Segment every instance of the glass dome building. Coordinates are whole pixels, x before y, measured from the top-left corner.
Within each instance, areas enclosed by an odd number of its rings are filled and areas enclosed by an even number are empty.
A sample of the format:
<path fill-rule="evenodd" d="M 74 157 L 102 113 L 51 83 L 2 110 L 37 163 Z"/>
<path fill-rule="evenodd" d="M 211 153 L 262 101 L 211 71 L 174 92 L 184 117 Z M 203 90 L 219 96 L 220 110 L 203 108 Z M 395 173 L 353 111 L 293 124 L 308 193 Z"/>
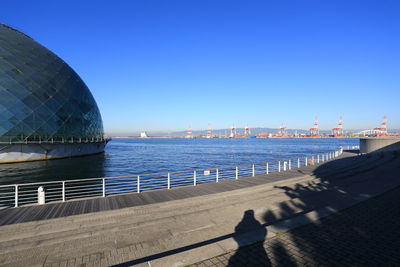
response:
<path fill-rule="evenodd" d="M 0 24 L 0 143 L 7 144 L 9 147 L 0 151 L 0 162 L 8 162 L 45 159 L 58 157 L 64 157 L 102 152 L 108 140 L 104 140 L 104 134 L 102 120 L 98 107 L 89 89 L 77 74 L 63 60 L 28 36 L 4 24 Z"/>

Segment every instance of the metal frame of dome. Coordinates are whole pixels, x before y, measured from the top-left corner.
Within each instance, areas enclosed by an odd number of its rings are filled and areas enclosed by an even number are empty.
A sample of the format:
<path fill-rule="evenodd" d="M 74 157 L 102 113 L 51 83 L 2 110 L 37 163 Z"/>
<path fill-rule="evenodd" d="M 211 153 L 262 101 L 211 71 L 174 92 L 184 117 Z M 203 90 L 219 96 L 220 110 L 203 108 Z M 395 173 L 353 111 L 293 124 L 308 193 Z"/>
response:
<path fill-rule="evenodd" d="M 0 153 L 0 162 L 23 161 L 27 156 L 29 160 L 42 159 L 95 153 L 103 151 L 108 139 L 104 138 L 102 118 L 96 103 L 89 89 L 74 70 L 52 52 L 35 41 L 29 36 L 5 24 L 0 24 L 0 143 L 12 145 L 26 145 L 16 148 L 3 148 Z M 93 149 L 82 149 L 81 147 L 74 152 L 74 148 L 64 149 L 70 151 L 64 155 L 61 148 L 57 149 L 43 148 L 33 149 L 35 144 L 77 144 L 81 144 L 104 143 L 103 149 L 95 145 Z M 19 148 L 37 156 L 22 155 L 18 157 L 16 152 Z M 25 146 L 32 145 L 29 149 Z"/>

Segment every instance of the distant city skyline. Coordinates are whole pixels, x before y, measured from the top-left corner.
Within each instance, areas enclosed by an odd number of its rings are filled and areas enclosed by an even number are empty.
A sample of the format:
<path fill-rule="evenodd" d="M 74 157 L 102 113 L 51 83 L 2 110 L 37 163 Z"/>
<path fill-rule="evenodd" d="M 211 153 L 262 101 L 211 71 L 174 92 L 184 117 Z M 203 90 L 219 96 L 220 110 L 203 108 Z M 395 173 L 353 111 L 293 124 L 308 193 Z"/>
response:
<path fill-rule="evenodd" d="M 371 129 L 380 125 L 384 115 L 388 116 L 388 129 L 400 129 L 399 101 L 400 97 L 400 1 L 191 1 L 79 1 L 73 0 L 66 2 L 44 1 L 3 2 L 1 22 L 21 30 L 65 60 L 80 76 L 89 87 L 101 111 L 106 133 L 171 132 L 186 130 L 189 124 L 195 130 L 206 129 L 209 122 L 213 129 L 227 129 L 234 123 L 239 129 L 246 126 L 276 128 L 283 124 L 289 128 L 309 130 L 314 122 L 314 117 L 319 116 L 319 129 L 330 130 L 338 124 L 339 116 L 343 116 L 343 129 Z"/>

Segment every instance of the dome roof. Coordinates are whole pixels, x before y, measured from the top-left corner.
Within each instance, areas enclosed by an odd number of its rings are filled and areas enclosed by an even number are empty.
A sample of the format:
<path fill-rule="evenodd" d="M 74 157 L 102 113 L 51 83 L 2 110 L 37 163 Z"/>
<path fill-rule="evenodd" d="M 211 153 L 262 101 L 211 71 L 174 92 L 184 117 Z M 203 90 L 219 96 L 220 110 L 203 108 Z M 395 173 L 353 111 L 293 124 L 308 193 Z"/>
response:
<path fill-rule="evenodd" d="M 102 138 L 104 134 L 101 116 L 96 103 L 88 88 L 78 75 L 63 60 L 28 36 L 4 24 L 0 24 L 0 142 L 21 142 L 58 140 L 84 138 Z"/>

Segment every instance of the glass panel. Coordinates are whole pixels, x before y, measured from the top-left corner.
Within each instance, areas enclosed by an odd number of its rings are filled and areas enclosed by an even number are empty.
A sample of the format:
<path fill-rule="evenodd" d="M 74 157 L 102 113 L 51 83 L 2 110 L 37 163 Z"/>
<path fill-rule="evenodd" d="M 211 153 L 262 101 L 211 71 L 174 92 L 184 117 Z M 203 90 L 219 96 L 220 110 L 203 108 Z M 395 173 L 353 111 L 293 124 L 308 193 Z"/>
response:
<path fill-rule="evenodd" d="M 70 138 L 103 137 L 103 126 L 101 116 L 96 103 L 88 88 L 76 73 L 64 62 L 50 51 L 22 33 L 0 24 L 0 142 L 32 140 L 49 140 L 53 138 L 57 140 Z"/>

